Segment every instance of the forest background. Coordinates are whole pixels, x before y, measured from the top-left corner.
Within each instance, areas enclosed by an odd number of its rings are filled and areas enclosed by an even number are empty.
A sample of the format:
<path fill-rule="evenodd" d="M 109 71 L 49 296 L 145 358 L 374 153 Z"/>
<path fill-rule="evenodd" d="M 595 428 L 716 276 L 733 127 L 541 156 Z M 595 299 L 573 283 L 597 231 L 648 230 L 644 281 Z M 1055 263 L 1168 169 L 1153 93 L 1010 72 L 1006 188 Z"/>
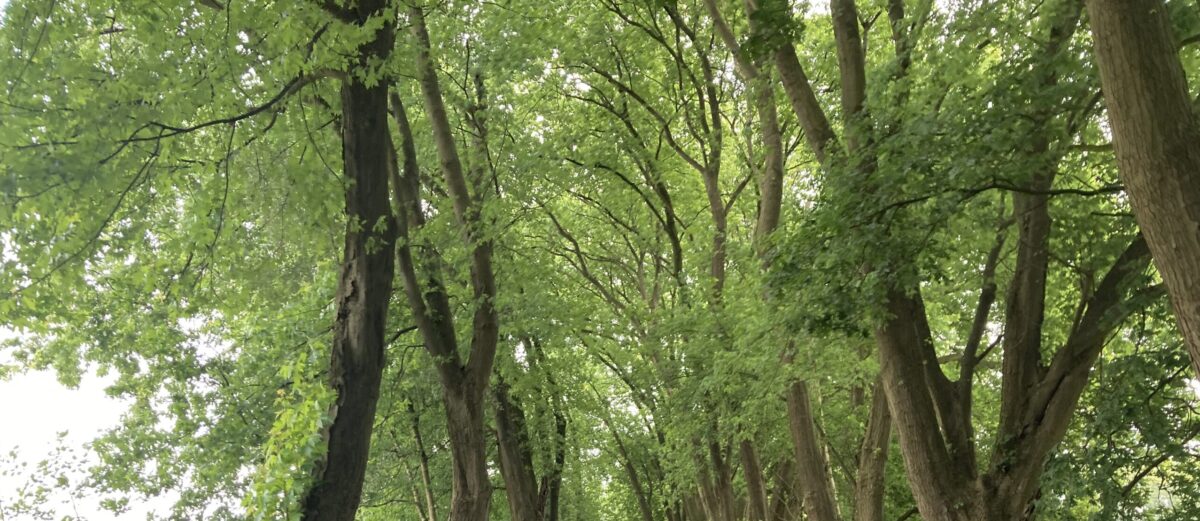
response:
<path fill-rule="evenodd" d="M 55 392 L 22 371 L 52 370 L 64 386 L 91 381 L 125 411 L 82 450 L 68 443 L 31 467 L 16 452 L 3 462 L 2 519 L 124 518 L 150 508 L 169 519 L 641 520 L 837 520 L 1190 519 L 1200 517 L 1200 398 L 1196 286 L 1198 127 L 1189 82 L 1200 67 L 1200 6 L 1191 1 L 1077 0 L 832 0 L 829 5 L 781 0 L 406 1 L 190 2 L 11 0 L 0 28 L 0 308 L 5 399 L 27 405 L 6 415 L 9 425 L 33 423 L 31 406 Z"/>

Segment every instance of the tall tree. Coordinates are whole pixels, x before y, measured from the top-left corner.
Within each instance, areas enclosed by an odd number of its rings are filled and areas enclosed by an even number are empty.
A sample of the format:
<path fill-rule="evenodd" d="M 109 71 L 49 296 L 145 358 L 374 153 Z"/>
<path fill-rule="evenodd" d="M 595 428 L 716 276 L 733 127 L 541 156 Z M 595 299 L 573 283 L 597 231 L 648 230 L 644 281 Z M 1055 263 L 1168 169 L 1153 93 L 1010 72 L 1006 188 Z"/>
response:
<path fill-rule="evenodd" d="M 336 397 L 329 411 L 328 448 L 316 470 L 314 481 L 304 501 L 304 521 L 353 521 L 360 501 L 382 375 L 385 365 L 385 332 L 394 271 L 396 226 L 388 198 L 389 178 L 394 167 L 388 113 L 388 85 L 376 77 L 380 72 L 369 70 L 386 60 L 394 45 L 394 24 L 388 19 L 358 49 L 355 66 L 342 86 L 342 142 L 346 181 L 347 226 L 344 258 L 336 294 L 336 317 L 329 375 Z M 330 8 L 338 18 L 362 27 L 374 17 L 386 16 L 387 1 L 360 1 L 351 9 Z"/>
<path fill-rule="evenodd" d="M 413 132 L 402 99 L 397 95 L 392 97 L 394 115 L 401 135 L 403 166 L 395 169 L 395 200 L 402 216 L 398 260 L 408 301 L 427 350 L 434 359 L 441 383 L 453 467 L 450 519 L 454 521 L 481 521 L 487 519 L 492 489 L 487 469 L 487 441 L 484 428 L 485 398 L 499 339 L 499 318 L 495 306 L 496 282 L 492 264 L 492 239 L 488 237 L 483 207 L 491 187 L 484 171 L 476 171 L 469 176 L 463 165 L 444 101 L 423 7 L 412 7 L 407 14 L 415 42 L 418 83 L 431 128 L 440 168 L 461 239 L 468 249 L 473 312 L 466 362 L 462 358 L 449 294 L 443 281 L 441 258 L 432 245 L 414 248 L 414 236 L 426 223 L 425 210 L 422 206 L 421 180 Z"/>
<path fill-rule="evenodd" d="M 1120 173 L 1137 219 L 1166 285 L 1196 373 L 1200 376 L 1200 264 L 1200 154 L 1200 127 L 1187 86 L 1187 79 L 1178 55 L 1178 45 L 1172 34 L 1168 6 L 1161 0 L 1088 0 L 1087 6 Z"/>

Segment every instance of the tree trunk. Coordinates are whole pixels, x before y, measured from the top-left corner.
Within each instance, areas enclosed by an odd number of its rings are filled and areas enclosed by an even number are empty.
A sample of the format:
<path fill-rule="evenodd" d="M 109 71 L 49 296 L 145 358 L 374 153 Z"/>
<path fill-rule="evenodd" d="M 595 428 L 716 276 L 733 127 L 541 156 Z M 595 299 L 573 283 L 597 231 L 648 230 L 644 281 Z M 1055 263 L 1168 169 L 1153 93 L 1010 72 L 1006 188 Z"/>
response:
<path fill-rule="evenodd" d="M 424 444 L 421 432 L 419 415 L 410 399 L 407 412 L 412 416 L 411 429 L 418 453 L 419 470 L 426 512 L 430 521 L 438 521 L 437 509 L 432 487 L 432 483 L 429 465 L 429 456 Z"/>
<path fill-rule="evenodd" d="M 487 472 L 487 441 L 483 431 L 484 417 L 482 394 L 460 386 L 444 386 L 443 394 L 452 460 L 452 492 L 450 521 L 487 521 L 492 488 Z"/>
<path fill-rule="evenodd" d="M 384 363 L 385 329 L 394 272 L 393 247 L 396 229 L 388 198 L 388 184 L 392 159 L 387 113 L 388 95 L 386 82 L 369 87 L 352 76 L 342 87 L 342 132 L 344 168 L 347 180 L 346 201 L 347 223 L 343 261 L 336 293 L 336 316 L 333 331 L 329 381 L 337 396 L 329 411 L 333 422 L 325 434 L 328 450 L 316 468 L 314 482 L 303 501 L 303 520 L 308 521 L 353 521 L 360 502 Z M 394 28 L 389 22 L 377 31 L 374 38 L 358 48 L 360 66 L 384 58 L 393 46 Z M 383 8 L 386 2 L 363 0 L 354 13 L 359 24 Z"/>
<path fill-rule="evenodd" d="M 743 473 L 747 486 L 749 517 L 751 521 L 767 521 L 767 506 L 766 495 L 761 466 L 753 443 L 749 440 L 742 440 L 739 447 L 739 451 L 743 469 Z"/>
<path fill-rule="evenodd" d="M 502 476 L 504 481 L 512 521 L 541 521 L 543 517 L 543 510 L 533 466 L 528 436 L 526 430 L 524 410 L 509 396 L 509 386 L 498 376 L 493 388 L 496 404 L 495 418 L 497 434 L 499 460 Z"/>
<path fill-rule="evenodd" d="M 424 248 L 425 284 L 417 276 L 407 230 L 424 224 L 419 194 L 415 193 L 420 176 L 416 163 L 411 130 L 398 97 L 393 99 L 404 145 L 404 183 L 399 183 L 397 198 L 408 222 L 400 227 L 405 240 L 398 252 L 408 299 L 427 350 L 435 360 L 442 388 L 452 460 L 451 521 L 485 521 L 488 517 L 492 488 L 487 471 L 487 442 L 484 430 L 484 399 L 499 341 L 499 318 L 495 307 L 496 283 L 492 263 L 492 242 L 480 234 L 485 225 L 482 207 L 490 190 L 483 176 L 473 176 L 468 184 L 441 91 L 422 7 L 409 9 L 412 33 L 417 42 L 415 61 L 418 79 L 448 196 L 452 204 L 455 221 L 470 255 L 470 284 L 474 311 L 470 330 L 469 357 L 464 363 L 460 354 L 448 293 L 441 281 L 437 255 Z"/>
<path fill-rule="evenodd" d="M 892 289 L 888 294 L 887 312 L 889 316 L 874 332 L 879 347 L 883 384 L 894 421 L 909 483 L 923 519 L 930 521 L 976 521 L 985 519 L 982 490 L 972 472 L 954 461 L 941 430 L 933 383 L 928 366 L 933 349 L 918 323 L 923 321 L 923 310 L 917 299 L 898 289 Z M 932 371 L 940 372 L 934 355 Z"/>
<path fill-rule="evenodd" d="M 828 465 L 820 441 L 817 436 L 808 388 L 805 382 L 800 381 L 792 383 L 787 394 L 789 426 L 794 447 L 803 500 L 804 510 L 810 521 L 837 521 L 838 517 L 830 485 Z"/>
<path fill-rule="evenodd" d="M 1162 0 L 1089 0 L 1087 4 L 1119 170 L 1138 222 L 1167 288 L 1196 373 L 1200 375 L 1200 147 L 1200 128 L 1190 100 L 1184 72 L 1171 34 L 1166 5 Z"/>
<path fill-rule="evenodd" d="M 774 473 L 775 486 L 771 497 L 770 516 L 770 521 L 797 521 L 803 518 L 800 487 L 793 461 L 789 459 L 785 459 L 784 463 L 778 466 Z"/>
<path fill-rule="evenodd" d="M 876 382 L 867 422 L 865 435 L 859 456 L 854 491 L 854 521 L 884 521 L 884 511 L 885 474 L 891 430 L 891 420 L 882 383 Z"/>

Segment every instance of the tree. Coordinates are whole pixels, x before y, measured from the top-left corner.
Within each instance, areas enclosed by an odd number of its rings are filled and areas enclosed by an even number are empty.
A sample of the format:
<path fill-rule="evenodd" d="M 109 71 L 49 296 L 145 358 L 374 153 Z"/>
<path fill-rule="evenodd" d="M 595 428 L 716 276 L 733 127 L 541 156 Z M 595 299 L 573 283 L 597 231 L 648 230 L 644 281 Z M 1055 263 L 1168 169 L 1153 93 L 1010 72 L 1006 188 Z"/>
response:
<path fill-rule="evenodd" d="M 1200 236 L 1195 225 L 1200 219 L 1200 156 L 1194 145 L 1200 137 L 1200 130 L 1188 92 L 1186 77 L 1178 56 L 1178 48 L 1171 34 L 1169 12 L 1165 2 L 1088 1 L 1088 11 L 1116 153 L 1123 180 L 1134 210 L 1169 292 L 1180 328 L 1187 343 L 1194 371 L 1200 375 L 1200 288 L 1194 263 L 1200 251 Z"/>
<path fill-rule="evenodd" d="M 0 489 L 0 512 L 62 517 L 53 488 L 121 514 L 149 495 L 178 498 L 166 518 L 215 519 L 782 521 L 798 520 L 1169 518 L 1194 514 L 1197 422 L 1195 387 L 1164 297 L 1174 280 L 1150 266 L 1156 235 L 1139 229 L 1111 146 L 1101 58 L 1087 54 L 1085 0 L 967 3 L 834 0 L 827 9 L 780 0 L 417 2 L 354 1 L 283 3 L 209 1 L 106 5 L 78 0 L 12 0 L 0 29 L 0 206 L 0 339 L 0 373 L 53 367 L 65 383 L 105 370 L 131 411 L 90 447 L 96 461 L 57 461 L 52 478 L 34 475 L 14 499 Z M 1182 2 L 1157 15 L 1183 34 L 1200 32 L 1200 16 Z M 1200 63 L 1188 39 L 1159 49 L 1186 75 Z M 26 475 L 10 461 L 0 473 Z"/>

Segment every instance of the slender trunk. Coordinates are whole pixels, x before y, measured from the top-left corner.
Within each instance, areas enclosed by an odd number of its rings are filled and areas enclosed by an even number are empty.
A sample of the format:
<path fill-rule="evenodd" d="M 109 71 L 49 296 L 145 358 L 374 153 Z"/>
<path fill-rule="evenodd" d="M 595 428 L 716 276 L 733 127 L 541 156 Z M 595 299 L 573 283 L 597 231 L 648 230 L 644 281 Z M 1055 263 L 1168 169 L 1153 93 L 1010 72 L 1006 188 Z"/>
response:
<path fill-rule="evenodd" d="M 692 493 L 684 499 L 684 508 L 685 518 L 689 521 L 695 521 L 710 520 L 714 518 L 707 515 L 702 502 L 698 494 Z"/>
<path fill-rule="evenodd" d="M 733 471 L 726 459 L 719 444 L 715 441 L 708 444 L 709 459 L 714 473 L 712 493 L 718 519 L 733 521 L 737 519 L 736 504 L 733 488 Z"/>
<path fill-rule="evenodd" d="M 470 176 L 470 184 L 464 171 L 441 91 L 422 7 L 412 7 L 409 12 L 412 33 L 417 42 L 415 63 L 420 87 L 447 193 L 452 204 L 455 221 L 469 251 L 473 314 L 470 332 L 469 357 L 464 364 L 460 354 L 448 294 L 436 273 L 425 273 L 431 282 L 423 289 L 413 269 L 411 248 L 406 244 L 400 252 L 407 296 L 429 352 L 435 359 L 442 388 L 452 459 L 451 521 L 485 521 L 488 517 L 492 486 L 488 477 L 483 403 L 499 341 L 499 319 L 495 305 L 497 290 L 492 261 L 492 242 L 481 234 L 485 224 L 482 208 L 489 190 L 483 175 Z M 420 198 L 411 193 L 399 195 L 408 214 L 421 214 Z M 406 160 L 405 177 L 419 178 L 418 172 L 409 173 L 411 135 L 404 135 Z"/>
<path fill-rule="evenodd" d="M 810 521 L 836 521 L 838 517 L 829 478 L 829 466 L 816 431 L 811 405 L 811 400 L 806 382 L 798 381 L 790 386 L 787 396 L 789 426 L 794 447 L 805 511 Z"/>
<path fill-rule="evenodd" d="M 439 520 L 437 513 L 436 502 L 433 493 L 431 476 L 429 466 L 429 457 L 424 445 L 420 429 L 420 424 L 419 417 L 410 401 L 409 408 L 409 412 L 412 417 L 412 422 L 411 427 L 414 439 L 418 452 L 420 477 L 423 490 L 423 497 L 425 504 L 425 509 L 428 514 L 429 521 L 435 521 Z"/>
<path fill-rule="evenodd" d="M 799 482 L 792 460 L 785 460 L 784 464 L 778 466 L 774 474 L 775 486 L 771 496 L 770 521 L 797 521 L 803 518 L 803 508 Z"/>
<path fill-rule="evenodd" d="M 546 511 L 544 517 L 545 521 L 559 521 L 560 499 L 562 484 L 562 472 L 565 464 L 566 452 L 567 420 L 555 402 L 554 406 L 555 431 L 557 436 L 554 457 L 554 466 L 549 475 L 543 476 L 542 489 L 542 496 Z"/>
<path fill-rule="evenodd" d="M 336 397 L 330 409 L 332 421 L 326 434 L 327 452 L 317 464 L 313 483 L 303 502 L 303 520 L 308 521 L 352 521 L 360 503 L 384 362 L 385 328 L 394 272 L 393 246 L 396 230 L 388 198 L 392 143 L 388 128 L 386 83 L 368 86 L 352 77 L 342 87 L 342 137 L 345 174 L 348 181 L 345 196 L 347 222 L 343 263 L 335 297 L 336 309 L 329 378 Z M 385 58 L 393 45 L 393 28 L 390 22 L 377 31 L 374 38 L 358 48 L 360 65 Z M 356 17 L 360 24 L 384 7 L 385 2 L 364 0 L 357 6 Z"/>
<path fill-rule="evenodd" d="M 885 472 L 890 438 L 891 422 L 886 396 L 882 383 L 876 382 L 866 427 L 866 431 L 858 460 L 854 493 L 854 521 L 884 521 Z"/>
<path fill-rule="evenodd" d="M 749 517 L 751 521 L 767 521 L 767 507 L 766 494 L 762 471 L 758 456 L 753 444 L 750 440 L 742 440 L 739 446 L 740 457 L 743 469 L 743 473 L 747 486 Z"/>
<path fill-rule="evenodd" d="M 1087 5 L 1120 173 L 1137 219 L 1167 288 L 1196 373 L 1200 376 L 1200 147 L 1200 128 L 1190 100 L 1184 72 L 1170 30 L 1167 7 L 1162 0 L 1088 0 Z"/>
<path fill-rule="evenodd" d="M 511 518 L 515 521 L 540 521 L 543 517 L 542 504 L 539 496 L 538 485 L 534 472 L 528 436 L 526 430 L 524 410 L 509 396 L 509 386 L 498 376 L 492 390 L 496 401 L 495 419 L 497 434 L 499 462 L 508 500 Z"/>

